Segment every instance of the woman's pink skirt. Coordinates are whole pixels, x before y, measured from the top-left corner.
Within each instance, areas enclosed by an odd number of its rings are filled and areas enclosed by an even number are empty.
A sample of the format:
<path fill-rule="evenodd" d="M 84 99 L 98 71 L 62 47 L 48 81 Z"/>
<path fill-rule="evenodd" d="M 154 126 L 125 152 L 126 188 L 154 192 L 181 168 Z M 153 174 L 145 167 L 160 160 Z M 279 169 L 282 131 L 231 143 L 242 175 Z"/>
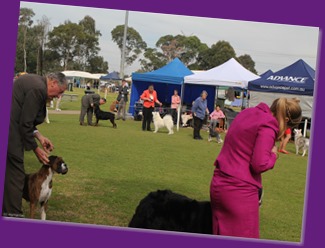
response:
<path fill-rule="evenodd" d="M 259 212 L 258 191 L 258 187 L 227 175 L 216 169 L 210 185 L 210 193 L 213 222 L 213 234 L 220 235 L 241 237 L 254 238 L 259 238 Z"/>

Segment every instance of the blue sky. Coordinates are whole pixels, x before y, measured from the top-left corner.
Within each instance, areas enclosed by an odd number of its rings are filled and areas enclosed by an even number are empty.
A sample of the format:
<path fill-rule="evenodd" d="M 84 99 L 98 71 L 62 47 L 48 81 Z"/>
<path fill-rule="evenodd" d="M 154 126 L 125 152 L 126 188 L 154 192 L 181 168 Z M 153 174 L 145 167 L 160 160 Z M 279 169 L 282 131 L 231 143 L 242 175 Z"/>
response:
<path fill-rule="evenodd" d="M 162 36 L 169 34 L 175 35 L 179 34 L 190 35 L 196 35 L 203 42 L 210 46 L 220 40 L 228 41 L 234 48 L 237 56 L 249 54 L 256 63 L 255 67 L 258 73 L 262 73 L 269 69 L 276 71 L 295 62 L 299 59 L 302 59 L 315 69 L 316 68 L 319 28 L 317 27 L 296 26 L 292 25 L 276 24 L 210 18 L 152 13 L 130 11 L 129 16 L 128 25 L 138 31 L 149 47 L 154 47 L 157 40 Z M 73 22 L 78 22 L 87 15 L 91 16 L 96 22 L 96 27 L 102 34 L 99 41 L 101 50 L 99 54 L 109 63 L 109 72 L 115 71 L 119 71 L 120 65 L 120 51 L 117 46 L 111 39 L 111 31 L 118 25 L 124 24 L 125 16 L 125 11 L 117 10 L 39 3 L 21 2 L 21 7 L 31 8 L 35 13 L 34 21 L 39 20 L 44 16 L 47 16 L 51 22 L 52 28 L 69 20 Z M 134 64 L 125 68 L 125 74 L 130 74 L 140 68 L 139 63 L 135 62 Z"/>

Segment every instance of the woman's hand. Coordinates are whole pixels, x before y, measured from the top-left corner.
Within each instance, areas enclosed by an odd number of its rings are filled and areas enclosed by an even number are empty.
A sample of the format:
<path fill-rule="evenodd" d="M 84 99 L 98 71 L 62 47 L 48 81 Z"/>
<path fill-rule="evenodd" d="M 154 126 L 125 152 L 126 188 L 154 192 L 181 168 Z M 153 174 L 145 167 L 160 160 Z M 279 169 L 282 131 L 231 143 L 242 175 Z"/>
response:
<path fill-rule="evenodd" d="M 274 145 L 271 151 L 276 154 L 277 154 L 277 147 Z"/>
<path fill-rule="evenodd" d="M 278 148 L 274 145 L 272 149 L 272 152 L 276 155 L 276 159 L 280 158 L 279 157 L 278 153 L 277 152 Z"/>

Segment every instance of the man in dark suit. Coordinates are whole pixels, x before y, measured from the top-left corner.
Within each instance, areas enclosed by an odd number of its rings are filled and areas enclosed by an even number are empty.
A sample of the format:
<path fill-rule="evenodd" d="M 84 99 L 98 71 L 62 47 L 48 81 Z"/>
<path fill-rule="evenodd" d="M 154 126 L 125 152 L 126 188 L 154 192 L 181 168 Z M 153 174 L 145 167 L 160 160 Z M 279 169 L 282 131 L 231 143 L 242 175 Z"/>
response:
<path fill-rule="evenodd" d="M 102 98 L 101 98 L 99 94 L 85 94 L 81 99 L 81 110 L 79 119 L 80 125 L 84 125 L 84 118 L 87 113 L 87 121 L 88 125 L 92 126 L 93 125 L 92 121 L 93 113 L 93 107 L 95 104 L 100 105 L 106 103 L 106 99 Z"/>
<path fill-rule="evenodd" d="M 67 88 L 67 82 L 63 73 L 51 73 L 45 77 L 31 74 L 23 75 L 15 80 L 13 86 L 11 110 L 9 133 L 6 168 L 2 213 L 3 216 L 16 217 L 22 217 L 22 197 L 25 177 L 24 164 L 24 148 L 26 151 L 33 150 L 39 161 L 43 164 L 47 164 L 49 161 L 48 156 L 54 147 L 51 141 L 45 137 L 37 130 L 36 126 L 42 123 L 46 116 L 46 102 L 56 97 L 60 97 Z M 36 138 L 42 146 L 40 147 L 37 145 Z"/>
<path fill-rule="evenodd" d="M 122 119 L 125 120 L 126 114 L 126 104 L 128 101 L 128 88 L 126 80 L 123 79 L 122 82 L 121 86 L 119 88 L 119 93 L 117 99 L 117 100 L 119 103 L 118 105 L 117 120 L 121 118 L 122 115 Z"/>

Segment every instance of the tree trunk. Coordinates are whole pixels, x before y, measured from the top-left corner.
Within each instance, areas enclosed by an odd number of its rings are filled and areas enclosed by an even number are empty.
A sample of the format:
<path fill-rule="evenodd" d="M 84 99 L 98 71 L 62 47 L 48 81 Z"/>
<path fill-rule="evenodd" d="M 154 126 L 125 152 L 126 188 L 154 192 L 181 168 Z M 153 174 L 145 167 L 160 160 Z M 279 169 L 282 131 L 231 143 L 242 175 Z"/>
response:
<path fill-rule="evenodd" d="M 27 62 L 26 47 L 26 41 L 27 31 L 27 27 L 25 27 L 24 34 L 23 48 L 24 56 L 24 72 L 27 72 Z"/>
<path fill-rule="evenodd" d="M 37 60 L 36 70 L 36 74 L 41 75 L 42 75 L 43 71 L 43 50 L 41 45 L 38 49 Z"/>
<path fill-rule="evenodd" d="M 64 60 L 64 71 L 68 69 L 68 54 Z"/>

